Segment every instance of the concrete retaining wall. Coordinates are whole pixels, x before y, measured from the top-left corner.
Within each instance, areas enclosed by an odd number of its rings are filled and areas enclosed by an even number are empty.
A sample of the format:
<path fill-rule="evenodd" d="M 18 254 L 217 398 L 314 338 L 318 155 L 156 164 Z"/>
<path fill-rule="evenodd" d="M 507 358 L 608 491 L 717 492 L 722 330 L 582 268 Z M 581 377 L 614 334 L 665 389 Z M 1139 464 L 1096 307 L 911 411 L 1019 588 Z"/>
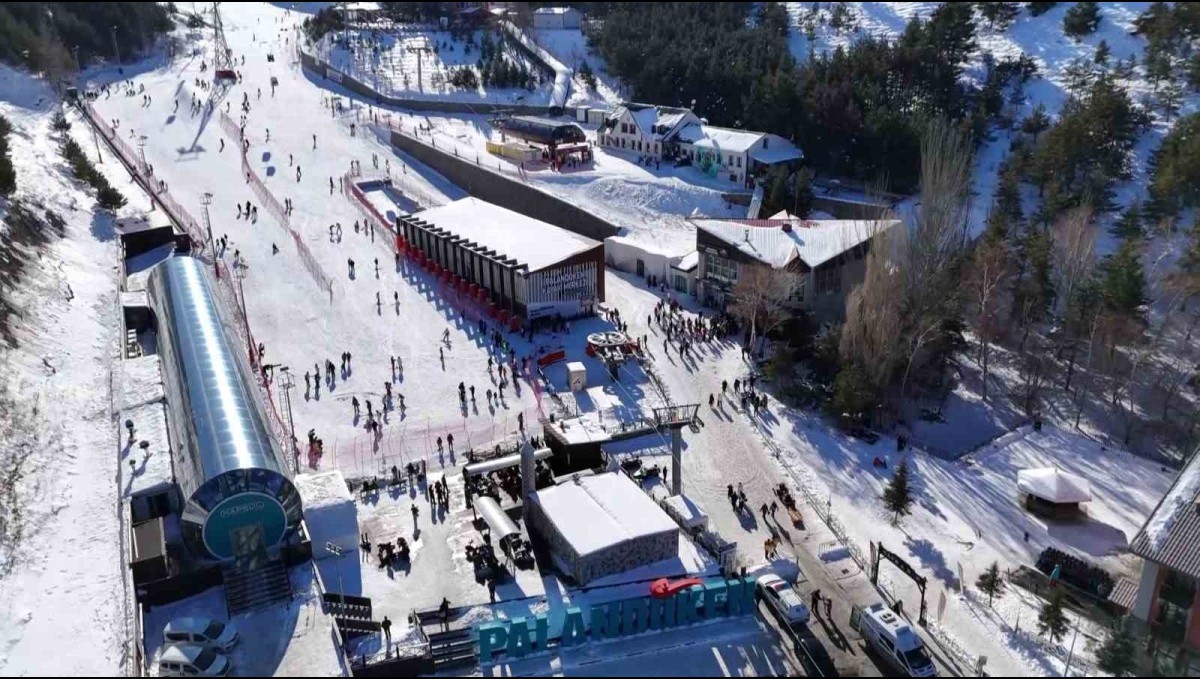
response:
<path fill-rule="evenodd" d="M 487 114 L 499 111 L 522 115 L 537 115 L 541 116 L 558 115 L 558 111 L 552 112 L 549 106 L 478 103 L 400 98 L 381 94 L 368 85 L 331 67 L 325 62 L 312 55 L 300 52 L 301 67 L 322 78 L 327 79 L 362 97 L 368 102 L 416 111 L 430 111 L 465 114 Z M 563 109 L 562 114 L 575 117 L 576 113 L 574 108 Z"/>
<path fill-rule="evenodd" d="M 567 202 L 522 182 L 510 179 L 487 169 L 477 166 L 474 162 L 453 156 L 393 130 L 391 134 L 391 145 L 410 154 L 477 198 L 599 241 L 620 233 L 618 227 Z"/>

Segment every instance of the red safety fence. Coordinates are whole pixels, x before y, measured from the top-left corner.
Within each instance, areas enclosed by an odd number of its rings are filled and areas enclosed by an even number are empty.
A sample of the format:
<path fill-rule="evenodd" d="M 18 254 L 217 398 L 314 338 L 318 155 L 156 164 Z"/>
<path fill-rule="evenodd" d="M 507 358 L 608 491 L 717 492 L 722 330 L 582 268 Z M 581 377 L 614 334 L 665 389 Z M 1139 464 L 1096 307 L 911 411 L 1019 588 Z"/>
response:
<path fill-rule="evenodd" d="M 291 228 L 290 216 L 284 206 L 265 185 L 258 173 L 250 163 L 249 158 L 242 145 L 242 130 L 226 113 L 222 112 L 218 115 L 219 124 L 230 140 L 238 144 L 242 171 L 255 196 L 263 204 L 264 208 L 292 238 L 303 265 L 318 287 L 328 293 L 331 304 L 333 300 L 332 278 L 323 269 L 310 249 L 299 234 Z"/>
<path fill-rule="evenodd" d="M 207 235 L 190 213 L 180 205 L 167 189 L 160 189 L 149 168 L 117 134 L 115 129 L 98 115 L 89 102 L 83 102 L 82 111 L 94 126 L 110 143 L 114 150 L 128 166 L 135 168 L 138 180 L 167 213 L 170 218 L 183 229 L 193 242 L 194 252 L 200 255 L 207 241 Z M 251 367 L 261 376 L 258 350 L 237 291 L 233 273 L 223 259 L 215 251 L 199 258 L 213 262 L 216 283 L 215 290 L 228 312 L 221 315 L 223 322 L 233 330 L 239 341 L 245 341 Z M 291 439 L 271 395 L 269 386 L 265 380 L 259 382 L 263 390 L 263 401 L 270 426 L 277 440 L 295 455 L 294 441 L 290 444 Z"/>
<path fill-rule="evenodd" d="M 161 188 L 157 179 L 153 177 L 149 166 L 141 160 L 141 154 L 135 154 L 133 150 L 110 123 L 101 118 L 89 102 L 83 101 L 82 111 L 95 127 L 110 143 L 116 152 L 136 173 L 136 177 L 161 205 L 171 218 L 180 225 L 191 239 L 197 252 L 202 251 L 207 243 L 207 235 L 196 220 L 177 202 L 167 189 Z"/>

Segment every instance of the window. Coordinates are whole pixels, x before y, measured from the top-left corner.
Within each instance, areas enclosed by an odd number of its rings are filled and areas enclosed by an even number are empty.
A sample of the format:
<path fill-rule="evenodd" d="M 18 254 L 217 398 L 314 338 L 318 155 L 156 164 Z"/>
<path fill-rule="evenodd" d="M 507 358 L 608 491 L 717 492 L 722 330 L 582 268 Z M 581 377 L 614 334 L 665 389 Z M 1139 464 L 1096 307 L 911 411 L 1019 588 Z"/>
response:
<path fill-rule="evenodd" d="M 715 254 L 705 252 L 705 278 L 730 285 L 733 285 L 737 280 L 737 265 L 733 261 Z"/>
<path fill-rule="evenodd" d="M 840 292 L 841 286 L 841 269 L 835 266 L 826 266 L 818 268 L 815 272 L 815 291 L 819 294 L 827 294 Z"/>
<path fill-rule="evenodd" d="M 742 167 L 742 159 L 739 155 L 739 157 L 737 157 L 737 167 L 740 168 Z"/>
<path fill-rule="evenodd" d="M 764 137 L 763 140 L 763 144 L 762 148 L 766 150 L 769 146 L 769 137 Z"/>

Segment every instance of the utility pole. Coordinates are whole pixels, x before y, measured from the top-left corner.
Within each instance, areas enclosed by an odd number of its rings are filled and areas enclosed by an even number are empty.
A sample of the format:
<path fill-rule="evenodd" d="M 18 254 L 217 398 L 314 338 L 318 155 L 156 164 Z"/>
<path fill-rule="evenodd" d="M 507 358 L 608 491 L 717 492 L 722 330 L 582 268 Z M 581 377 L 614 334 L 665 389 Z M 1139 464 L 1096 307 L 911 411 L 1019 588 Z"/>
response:
<path fill-rule="evenodd" d="M 139 147 L 140 160 L 141 160 L 143 172 L 148 172 L 148 165 L 145 156 L 144 149 L 147 142 L 147 137 L 144 135 L 139 135 L 137 142 Z"/>
<path fill-rule="evenodd" d="M 281 366 L 282 377 L 280 385 L 284 392 L 284 396 L 286 408 L 287 422 L 289 428 L 290 444 L 294 460 L 294 469 L 296 474 L 300 474 L 299 457 L 299 453 L 294 426 L 294 421 L 290 399 L 290 392 L 295 386 L 295 380 L 287 366 Z"/>
<path fill-rule="evenodd" d="M 209 210 L 213 197 L 212 193 L 206 192 L 201 196 L 202 212 L 204 222 L 207 232 L 208 244 L 213 257 L 214 273 L 217 278 L 220 279 L 220 271 L 217 259 L 217 254 L 212 232 Z"/>
<path fill-rule="evenodd" d="M 79 46 L 76 45 L 72 48 L 72 52 L 77 71 L 77 74 L 81 74 L 82 71 L 78 57 Z"/>
<path fill-rule="evenodd" d="M 116 37 L 117 28 L 115 25 L 111 27 L 111 36 L 114 49 L 114 53 L 117 65 L 120 65 L 121 61 L 119 49 Z"/>
<path fill-rule="evenodd" d="M 1073 650 L 1078 637 L 1079 629 L 1077 624 L 1074 629 L 1074 634 L 1066 662 L 1064 666 L 1063 677 L 1070 677 L 1070 668 L 1073 656 Z"/>

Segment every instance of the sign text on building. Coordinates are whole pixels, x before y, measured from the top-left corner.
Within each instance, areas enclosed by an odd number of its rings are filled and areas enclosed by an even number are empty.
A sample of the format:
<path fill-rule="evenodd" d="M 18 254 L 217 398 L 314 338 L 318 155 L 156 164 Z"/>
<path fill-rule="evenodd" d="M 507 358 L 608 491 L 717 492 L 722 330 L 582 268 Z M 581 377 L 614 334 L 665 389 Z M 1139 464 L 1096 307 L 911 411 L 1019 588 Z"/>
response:
<path fill-rule="evenodd" d="M 498 653 L 505 653 L 509 659 L 522 658 L 529 653 L 547 650 L 549 643 L 557 641 L 562 648 L 653 631 L 661 631 L 714 619 L 754 614 L 756 608 L 754 579 L 740 579 L 712 579 L 679 592 L 668 598 L 643 597 L 591 605 L 586 612 L 579 606 L 572 606 L 566 610 L 561 633 L 552 639 L 549 635 L 549 620 L 544 612 L 530 618 L 520 617 L 481 624 L 479 630 L 480 663 L 492 663 Z"/>

